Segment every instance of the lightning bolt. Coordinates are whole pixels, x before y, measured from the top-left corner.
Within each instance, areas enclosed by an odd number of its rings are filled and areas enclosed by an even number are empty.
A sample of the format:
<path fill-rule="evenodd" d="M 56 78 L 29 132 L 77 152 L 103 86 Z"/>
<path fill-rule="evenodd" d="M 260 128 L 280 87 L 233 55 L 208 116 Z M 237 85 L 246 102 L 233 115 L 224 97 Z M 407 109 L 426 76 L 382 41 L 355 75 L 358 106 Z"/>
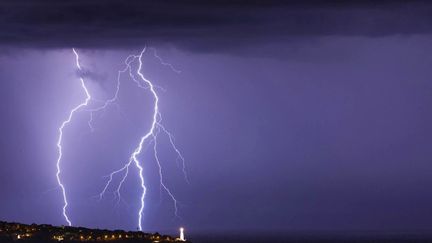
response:
<path fill-rule="evenodd" d="M 159 182 L 161 186 L 167 193 L 174 203 L 174 213 L 176 217 L 180 217 L 178 215 L 178 203 L 175 197 L 166 185 L 165 185 L 163 177 L 162 168 L 161 163 L 158 156 L 157 147 L 157 136 L 159 132 L 156 132 L 156 134 L 152 134 L 153 138 L 153 147 L 154 157 L 157 163 L 158 167 L 159 177 L 160 181 Z"/>
<path fill-rule="evenodd" d="M 59 128 L 59 137 L 57 145 L 58 149 L 57 170 L 57 181 L 62 191 L 64 204 L 63 207 L 63 215 L 69 226 L 72 224 L 67 213 L 68 204 L 65 187 L 61 180 L 61 160 L 63 155 L 62 146 L 63 132 L 65 128 L 72 120 L 75 113 L 81 110 L 89 111 L 89 116 L 88 125 L 91 131 L 94 131 L 93 122 L 94 113 L 102 112 L 110 105 L 115 104 L 118 99 L 121 83 L 121 75 L 127 72 L 132 81 L 140 88 L 150 91 L 154 101 L 153 105 L 152 122 L 149 129 L 140 139 L 138 144 L 129 157 L 128 161 L 119 169 L 112 172 L 107 176 L 108 180 L 99 195 L 99 199 L 101 200 L 111 184 L 115 175 L 122 173 L 122 177 L 114 193 L 120 203 L 121 197 L 121 189 L 129 173 L 130 166 L 134 165 L 138 171 L 142 192 L 140 198 L 140 207 L 138 213 L 138 228 L 142 231 L 142 220 L 145 203 L 146 189 L 144 177 L 143 173 L 144 169 L 139 158 L 145 144 L 149 144 L 153 141 L 153 154 L 158 167 L 159 181 L 161 186 L 166 192 L 173 202 L 174 206 L 174 214 L 178 218 L 178 202 L 174 195 L 164 181 L 162 166 L 158 156 L 157 145 L 157 141 L 158 135 L 161 131 L 168 136 L 171 145 L 177 156 L 176 161 L 182 160 L 182 169 L 185 180 L 189 183 L 186 171 L 185 160 L 180 151 L 175 144 L 173 135 L 161 124 L 162 117 L 159 108 L 159 97 L 156 91 L 159 87 L 143 76 L 142 69 L 142 59 L 146 49 L 145 47 L 138 55 L 130 55 L 124 60 L 125 68 L 118 71 L 116 88 L 112 97 L 104 101 L 95 100 L 103 103 L 100 107 L 92 108 L 88 107 L 89 102 L 92 98 L 88 90 L 82 77 L 80 76 L 81 86 L 86 95 L 86 99 L 70 111 L 69 115 Z M 158 59 L 162 65 L 169 66 L 173 72 L 180 73 L 180 71 L 176 69 L 170 64 L 163 61 L 158 55 L 155 48 L 152 48 L 154 57 Z M 81 71 L 80 59 L 76 50 L 72 48 L 76 61 L 76 67 Z M 138 59 L 138 67 L 135 74 L 131 65 Z"/>
<path fill-rule="evenodd" d="M 181 71 L 177 69 L 171 64 L 164 61 L 157 53 L 157 52 L 156 48 L 151 48 L 151 49 L 153 52 L 154 57 L 158 59 L 162 65 L 167 66 L 174 72 L 178 73 L 179 75 L 181 72 Z"/>
<path fill-rule="evenodd" d="M 118 71 L 117 77 L 116 88 L 113 97 L 107 100 L 99 107 L 91 109 L 87 109 L 87 111 L 89 111 L 91 115 L 91 117 L 88 123 L 92 131 L 94 131 L 93 124 L 92 126 L 93 118 L 93 113 L 101 111 L 104 111 L 109 105 L 114 104 L 118 100 L 118 96 L 120 89 L 121 82 L 120 81 L 121 75 L 125 72 L 129 70 L 130 70 L 130 66 L 131 62 L 135 59 L 134 56 L 130 55 L 125 60 L 126 67 L 122 70 Z"/>
<path fill-rule="evenodd" d="M 153 142 L 153 154 L 158 167 L 160 187 L 164 189 L 173 202 L 174 206 L 174 213 L 177 218 L 178 216 L 178 202 L 174 195 L 165 183 L 164 180 L 161 162 L 158 156 L 157 147 L 157 138 L 160 131 L 162 131 L 168 136 L 171 146 L 178 156 L 176 157 L 182 161 L 182 169 L 185 178 L 188 182 L 186 171 L 184 158 L 177 147 L 174 142 L 174 138 L 170 132 L 161 124 L 161 114 L 159 110 L 159 97 L 156 91 L 157 86 L 143 76 L 142 69 L 143 64 L 142 61 L 143 56 L 146 51 L 146 47 L 137 55 L 131 55 L 127 57 L 125 61 L 126 67 L 118 72 L 117 87 L 115 95 L 105 103 L 105 105 L 93 111 L 99 111 L 104 109 L 111 103 L 115 102 L 118 98 L 118 94 L 120 87 L 120 75 L 128 71 L 129 76 L 134 83 L 140 88 L 149 90 L 154 100 L 153 106 L 152 121 L 150 127 L 145 134 L 141 137 L 137 146 L 133 151 L 128 160 L 121 168 L 112 172 L 107 176 L 108 180 L 99 195 L 99 199 L 101 200 L 112 183 L 114 176 L 118 174 L 122 174 L 122 177 L 114 193 L 118 200 L 118 203 L 121 199 L 121 189 L 129 173 L 130 166 L 134 165 L 138 171 L 142 193 L 140 197 L 140 207 L 138 213 L 138 226 L 139 230 L 142 230 L 142 220 L 145 204 L 146 188 L 143 173 L 144 170 L 141 161 L 139 160 L 139 156 L 142 152 L 144 145 Z M 154 56 L 164 65 L 168 66 L 177 73 L 180 72 L 171 65 L 163 61 L 157 54 L 156 50 L 152 48 Z M 134 73 L 131 64 L 138 59 L 138 67 L 136 73 Z"/>
<path fill-rule="evenodd" d="M 177 147 L 174 141 L 175 139 L 173 135 L 160 123 L 158 123 L 158 127 L 168 136 L 171 146 L 177 155 L 176 162 L 177 160 L 178 165 L 179 165 L 178 161 L 180 160 L 182 165 L 182 170 L 185 181 L 189 184 L 190 184 L 186 169 L 186 162 L 184 157 L 180 151 Z"/>
<path fill-rule="evenodd" d="M 57 171 L 56 176 L 58 184 L 61 188 L 63 199 L 64 204 L 63 205 L 62 212 L 65 219 L 69 226 L 73 225 L 72 224 L 67 214 L 67 210 L 68 204 L 65 187 L 61 180 L 60 173 L 61 175 L 61 160 L 63 156 L 62 147 L 63 131 L 68 124 L 72 121 L 74 114 L 82 108 L 88 105 L 91 98 L 91 96 L 84 82 L 83 78 L 79 78 L 81 86 L 85 93 L 86 97 L 84 101 L 75 107 L 70 111 L 69 115 L 66 120 L 62 122 L 62 123 L 58 130 L 59 134 L 57 143 L 58 153 L 57 164 L 56 162 Z M 79 56 L 74 47 L 72 50 L 75 56 L 76 66 L 81 72 L 80 60 L 79 62 Z"/>

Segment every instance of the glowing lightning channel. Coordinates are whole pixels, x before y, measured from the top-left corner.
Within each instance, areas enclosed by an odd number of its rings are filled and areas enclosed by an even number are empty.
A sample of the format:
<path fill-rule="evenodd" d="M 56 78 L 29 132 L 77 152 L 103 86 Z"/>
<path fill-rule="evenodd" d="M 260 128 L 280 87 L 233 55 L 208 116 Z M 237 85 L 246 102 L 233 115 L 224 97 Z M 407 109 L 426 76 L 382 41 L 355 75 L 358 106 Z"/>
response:
<path fill-rule="evenodd" d="M 138 58 L 139 62 L 139 65 L 137 73 L 144 82 L 148 85 L 153 96 L 154 97 L 153 118 L 149 131 L 141 138 L 138 146 L 132 154 L 129 161 L 135 161 L 135 165 L 139 171 L 139 175 L 141 182 L 141 186 L 143 190 L 141 197 L 141 206 L 139 210 L 138 217 L 138 222 L 139 230 L 142 230 L 142 216 L 144 208 L 144 200 L 146 192 L 146 188 L 144 183 L 143 172 L 143 168 L 140 163 L 137 157 L 141 152 L 143 147 L 144 142 L 151 136 L 153 135 L 157 122 L 157 117 L 159 113 L 159 108 L 158 106 L 159 102 L 159 98 L 157 94 L 151 81 L 146 79 L 141 72 L 142 66 L 142 56 L 147 48 L 144 48 L 140 54 Z"/>
<path fill-rule="evenodd" d="M 176 139 L 174 137 L 162 124 L 158 123 L 158 127 L 162 129 L 162 130 L 168 137 L 171 145 L 177 155 L 177 163 L 179 159 L 180 159 L 182 163 L 182 170 L 185 181 L 190 184 L 186 169 L 186 164 L 185 159 L 180 151 L 175 144 L 174 140 Z"/>
<path fill-rule="evenodd" d="M 117 80 L 117 84 L 115 93 L 113 97 L 105 102 L 103 106 L 99 107 L 100 108 L 90 110 L 91 112 L 95 112 L 103 110 L 109 105 L 114 102 L 118 99 L 118 94 L 120 90 L 120 82 L 121 74 L 122 74 L 127 71 L 129 72 L 129 75 L 132 79 L 137 85 L 139 87 L 144 89 L 147 87 L 142 86 L 142 84 L 133 76 L 132 72 L 131 63 L 139 56 L 133 55 L 129 55 L 126 59 L 124 63 L 125 63 L 126 67 L 118 72 Z M 118 170 L 114 171 L 108 175 L 109 179 L 106 184 L 105 186 L 99 195 L 99 200 L 101 200 L 106 192 L 109 186 L 112 182 L 114 175 L 115 175 L 126 170 L 125 174 L 120 182 L 115 194 L 118 198 L 119 202 L 121 198 L 120 192 L 122 185 L 126 179 L 128 174 L 129 168 L 129 167 L 132 163 L 132 160 L 128 160 L 130 161 Z"/>
<path fill-rule="evenodd" d="M 63 130 L 71 121 L 75 113 L 82 108 L 88 105 L 91 98 L 90 93 L 89 93 L 84 81 L 83 78 L 80 78 L 81 86 L 84 91 L 86 95 L 84 102 L 80 104 L 71 110 L 68 117 L 61 125 L 58 130 L 59 134 L 57 145 L 58 149 L 58 156 L 56 165 L 57 167 L 57 174 L 56 172 L 57 181 L 62 191 L 63 198 L 64 202 L 63 209 L 63 215 L 69 226 L 73 225 L 72 224 L 67 214 L 67 210 L 68 204 L 65 187 L 61 181 L 60 175 L 61 173 L 61 169 L 60 165 L 63 154 L 62 153 L 62 146 Z M 76 62 L 76 66 L 81 72 L 81 68 L 79 60 L 79 56 L 74 47 L 72 50 L 75 56 Z"/>
<path fill-rule="evenodd" d="M 162 186 L 174 203 L 174 212 L 175 216 L 179 218 L 178 213 L 178 209 L 177 205 L 178 203 L 176 199 L 169 189 L 164 183 L 163 175 L 162 171 L 162 167 L 158 156 L 157 147 L 157 133 L 152 135 L 154 144 L 153 147 L 154 156 L 158 166 L 159 176 L 160 182 L 159 182 L 161 186 Z"/>
<path fill-rule="evenodd" d="M 94 130 L 92 125 L 93 119 L 93 113 L 105 110 L 109 105 L 114 103 L 117 101 L 119 92 L 120 90 L 120 83 L 121 85 L 120 79 L 122 74 L 130 69 L 130 64 L 135 60 L 135 56 L 131 55 L 125 59 L 125 61 L 126 67 L 122 70 L 118 71 L 117 78 L 116 90 L 115 91 L 113 97 L 107 100 L 99 107 L 91 109 L 87 109 L 90 113 L 90 119 L 88 122 L 90 127 L 92 131 Z"/>
<path fill-rule="evenodd" d="M 129 161 L 121 168 L 111 173 L 108 180 L 99 197 L 101 199 L 112 182 L 114 175 L 124 172 L 123 176 L 114 193 L 120 202 L 121 197 L 120 190 L 128 175 L 130 166 L 134 164 L 138 170 L 140 179 L 140 184 L 142 191 L 140 202 L 140 208 L 138 214 L 138 225 L 140 230 L 142 230 L 142 218 L 144 207 L 144 199 L 146 194 L 146 190 L 143 173 L 143 168 L 138 158 L 142 151 L 144 143 L 149 140 L 153 140 L 154 143 L 153 148 L 154 156 L 158 166 L 159 170 L 160 185 L 174 202 L 175 216 L 179 217 L 178 214 L 178 202 L 168 187 L 164 183 L 162 168 L 157 151 L 157 136 L 161 130 L 168 136 L 171 145 L 177 155 L 177 162 L 179 158 L 182 162 L 182 168 L 185 180 L 189 182 L 186 172 L 185 163 L 185 159 L 175 145 L 173 136 L 161 123 L 161 115 L 159 111 L 159 98 L 156 92 L 156 88 L 160 88 L 145 78 L 141 71 L 142 69 L 142 57 L 146 50 L 145 47 L 139 55 L 131 55 L 127 57 L 125 61 L 126 67 L 122 70 L 118 71 L 116 90 L 112 98 L 107 100 L 99 107 L 85 110 L 90 112 L 90 120 L 87 122 L 92 132 L 94 130 L 92 125 L 93 119 L 93 113 L 105 110 L 109 105 L 114 103 L 118 98 L 120 87 L 120 79 L 122 74 L 128 71 L 131 79 L 136 83 L 139 88 L 145 89 L 149 89 L 153 96 L 154 100 L 152 122 L 150 128 L 146 134 L 141 138 L 139 143 L 129 158 Z M 60 175 L 61 173 L 62 146 L 63 130 L 72 120 L 75 113 L 84 107 L 88 106 L 89 102 L 92 98 L 88 90 L 82 77 L 80 77 L 81 85 L 86 95 L 86 100 L 71 110 L 67 119 L 63 122 L 59 128 L 59 136 L 57 144 L 58 149 L 57 170 L 56 178 L 62 191 L 64 203 L 63 210 L 63 215 L 69 226 L 73 225 L 72 224 L 67 214 L 68 201 L 66 195 L 66 190 L 61 181 Z M 162 65 L 169 66 L 176 74 L 181 72 L 176 69 L 170 64 L 165 62 L 157 54 L 156 49 L 152 48 L 154 57 L 158 59 Z M 139 64 L 136 74 L 140 77 L 137 79 L 133 73 L 131 65 L 138 58 Z M 82 69 L 80 63 L 79 56 L 75 49 L 72 49 L 76 59 L 76 67 L 81 71 Z M 101 102 L 100 100 L 95 100 Z"/>
<path fill-rule="evenodd" d="M 154 57 L 158 59 L 162 65 L 167 66 L 174 72 L 178 73 L 179 75 L 181 72 L 181 71 L 177 69 L 171 64 L 164 61 L 157 53 L 157 52 L 156 48 L 151 48 L 153 52 Z"/>
<path fill-rule="evenodd" d="M 150 80 L 146 79 L 142 73 L 142 57 L 146 50 L 146 48 L 144 48 L 139 55 L 131 55 L 125 60 L 126 68 L 118 72 L 119 73 L 116 92 L 113 98 L 107 101 L 104 106 L 94 110 L 93 111 L 103 110 L 108 105 L 116 100 L 120 85 L 120 75 L 128 70 L 130 78 L 136 83 L 139 88 L 149 89 L 154 99 L 152 122 L 150 128 L 145 135 L 141 137 L 138 145 L 129 158 L 128 162 L 121 168 L 109 174 L 109 178 L 102 191 L 99 195 L 100 200 L 106 192 L 116 174 L 125 172 L 114 193 L 120 202 L 121 197 L 120 190 L 128 175 L 130 167 L 133 163 L 138 170 L 140 179 L 140 185 L 142 189 L 142 193 L 140 199 L 140 208 L 138 214 L 138 224 L 139 230 L 142 230 L 142 217 L 145 204 L 144 203 L 146 192 L 143 173 L 143 168 L 138 158 L 142 151 L 145 142 L 153 140 L 154 144 L 153 148 L 155 160 L 156 160 L 159 170 L 160 185 L 167 193 L 174 203 L 174 213 L 178 218 L 178 202 L 168 187 L 164 183 L 161 164 L 157 152 L 157 136 L 160 130 L 167 134 L 171 144 L 178 157 L 182 160 L 183 166 L 183 171 L 186 181 L 188 181 L 186 173 L 184 158 L 175 145 L 173 137 L 161 123 L 161 115 L 159 111 L 159 98 L 156 91 L 157 86 L 153 84 Z M 139 65 L 136 73 L 139 77 L 138 80 L 132 72 L 131 63 L 135 61 L 138 58 Z M 159 59 L 163 65 L 169 65 L 173 71 L 178 72 L 171 64 L 166 63 L 159 57 L 153 48 L 155 57 Z M 147 86 L 142 86 L 144 82 Z"/>

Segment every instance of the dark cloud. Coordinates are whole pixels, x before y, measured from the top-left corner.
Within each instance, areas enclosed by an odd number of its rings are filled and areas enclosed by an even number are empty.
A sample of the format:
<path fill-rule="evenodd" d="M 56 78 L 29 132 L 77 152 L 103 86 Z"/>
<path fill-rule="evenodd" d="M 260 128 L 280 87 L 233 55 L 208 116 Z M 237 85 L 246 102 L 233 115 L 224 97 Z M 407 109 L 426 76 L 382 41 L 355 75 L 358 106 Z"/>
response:
<path fill-rule="evenodd" d="M 252 45 L 258 42 L 284 41 L 294 37 L 307 37 L 336 35 L 349 36 L 379 36 L 403 34 L 419 34 L 432 32 L 431 18 L 432 4 L 425 1 L 347 1 L 291 1 L 265 0 L 247 1 L 243 0 L 229 1 L 225 0 L 219 1 L 130 1 L 99 0 L 93 1 L 61 1 L 45 0 L 39 1 L 7 0 L 0 3 L 0 43 L 6 45 L 49 47 L 128 47 L 145 43 L 170 44 L 187 49 L 206 50 Z"/>

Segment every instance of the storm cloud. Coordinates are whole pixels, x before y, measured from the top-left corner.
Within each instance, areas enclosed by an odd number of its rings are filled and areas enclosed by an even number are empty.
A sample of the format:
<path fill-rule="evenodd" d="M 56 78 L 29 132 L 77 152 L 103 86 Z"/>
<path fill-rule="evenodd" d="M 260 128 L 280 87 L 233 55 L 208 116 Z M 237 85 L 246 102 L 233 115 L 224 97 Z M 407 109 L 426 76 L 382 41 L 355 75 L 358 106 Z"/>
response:
<path fill-rule="evenodd" d="M 195 0 L 183 1 L 117 1 L 111 0 L 81 1 L 62 1 L 44 0 L 40 1 L 9 0 L 0 2 L 0 44 L 8 46 L 43 47 L 58 47 L 119 48 L 135 46 L 141 46 L 145 43 L 161 45 L 166 44 L 197 51 L 204 50 L 226 49 L 253 46 L 257 43 L 280 42 L 294 38 L 332 36 L 366 36 L 370 37 L 396 35 L 426 34 L 432 32 L 431 19 L 432 4 L 425 1 L 359 1 L 291 1 L 265 0 L 249 1 L 242 0 L 232 1 L 199 1 Z"/>

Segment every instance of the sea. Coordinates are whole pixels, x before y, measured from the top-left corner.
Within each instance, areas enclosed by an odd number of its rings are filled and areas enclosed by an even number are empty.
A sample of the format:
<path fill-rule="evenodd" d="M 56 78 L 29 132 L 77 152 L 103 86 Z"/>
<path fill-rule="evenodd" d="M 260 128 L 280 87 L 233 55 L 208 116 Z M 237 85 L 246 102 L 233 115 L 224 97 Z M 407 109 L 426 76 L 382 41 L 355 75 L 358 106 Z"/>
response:
<path fill-rule="evenodd" d="M 223 234 L 219 233 L 215 234 L 191 234 L 188 239 L 193 243 L 352 243 L 428 243 L 432 243 L 432 232 L 403 232 L 399 231 L 397 232 L 333 232 L 331 233 L 327 232 L 323 233 L 315 232 L 275 233 L 267 233 L 253 234 L 247 233 L 237 234 L 233 233 L 227 234 Z"/>

